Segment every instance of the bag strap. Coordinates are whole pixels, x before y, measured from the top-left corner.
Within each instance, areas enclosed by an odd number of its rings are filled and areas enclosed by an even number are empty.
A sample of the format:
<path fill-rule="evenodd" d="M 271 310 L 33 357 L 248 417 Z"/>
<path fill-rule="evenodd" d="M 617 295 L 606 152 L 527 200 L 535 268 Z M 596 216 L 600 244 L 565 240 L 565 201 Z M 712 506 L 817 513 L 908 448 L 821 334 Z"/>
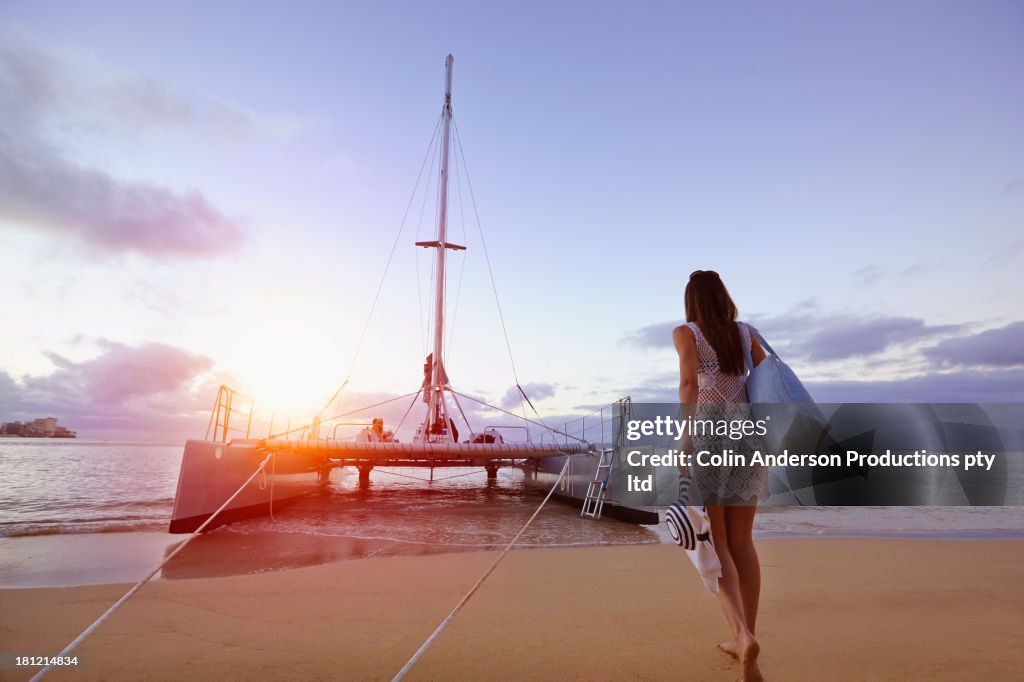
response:
<path fill-rule="evenodd" d="M 751 334 L 750 327 L 744 323 L 738 323 L 741 334 L 741 340 L 746 368 L 748 373 L 753 370 L 752 351 L 750 338 Z"/>
<path fill-rule="evenodd" d="M 779 357 L 778 353 L 774 351 L 774 350 L 759 331 L 751 325 L 744 323 L 747 327 L 754 338 L 756 338 L 765 351 L 770 354 Z"/>
<path fill-rule="evenodd" d="M 778 359 L 778 355 L 757 329 L 747 323 L 741 323 L 747 329 L 748 335 L 756 338 L 766 353 L 773 355 Z M 748 373 L 753 370 L 753 368 L 751 344 L 749 338 L 743 338 L 745 361 Z"/>

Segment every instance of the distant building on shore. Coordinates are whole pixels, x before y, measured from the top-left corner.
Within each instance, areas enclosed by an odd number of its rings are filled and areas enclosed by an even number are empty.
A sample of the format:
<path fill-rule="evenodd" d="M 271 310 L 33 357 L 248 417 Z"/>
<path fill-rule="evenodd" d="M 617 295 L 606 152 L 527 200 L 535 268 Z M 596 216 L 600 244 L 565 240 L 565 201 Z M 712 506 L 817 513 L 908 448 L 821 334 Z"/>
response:
<path fill-rule="evenodd" d="M 0 427 L 0 436 L 11 436 L 37 438 L 76 438 L 76 433 L 64 427 L 58 425 L 58 419 L 54 417 L 43 417 L 24 423 L 17 421 L 3 423 Z"/>

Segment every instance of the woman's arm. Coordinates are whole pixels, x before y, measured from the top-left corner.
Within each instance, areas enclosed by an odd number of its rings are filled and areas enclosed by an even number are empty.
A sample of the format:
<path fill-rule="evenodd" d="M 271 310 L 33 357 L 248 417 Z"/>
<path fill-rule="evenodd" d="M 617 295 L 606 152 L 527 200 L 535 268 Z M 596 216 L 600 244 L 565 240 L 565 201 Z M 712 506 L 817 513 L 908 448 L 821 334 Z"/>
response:
<path fill-rule="evenodd" d="M 694 416 L 698 393 L 698 359 L 695 335 L 687 326 L 681 326 L 673 329 L 673 341 L 679 357 L 679 370 L 680 374 L 679 391 L 679 398 L 681 405 L 681 418 L 685 420 L 689 417 Z M 693 449 L 692 438 L 689 433 L 683 433 L 677 447 L 682 453 Z M 689 475 L 688 469 L 680 466 L 680 473 L 685 476 Z"/>
<path fill-rule="evenodd" d="M 673 331 L 673 341 L 679 357 L 679 369 L 680 373 L 679 396 L 680 403 L 684 405 L 696 403 L 698 391 L 698 374 L 697 369 L 698 363 L 696 341 L 692 330 L 685 326 L 678 326 Z"/>
<path fill-rule="evenodd" d="M 758 341 L 757 338 L 751 335 L 751 354 L 752 362 L 754 367 L 758 366 L 766 356 L 764 349 Z"/>

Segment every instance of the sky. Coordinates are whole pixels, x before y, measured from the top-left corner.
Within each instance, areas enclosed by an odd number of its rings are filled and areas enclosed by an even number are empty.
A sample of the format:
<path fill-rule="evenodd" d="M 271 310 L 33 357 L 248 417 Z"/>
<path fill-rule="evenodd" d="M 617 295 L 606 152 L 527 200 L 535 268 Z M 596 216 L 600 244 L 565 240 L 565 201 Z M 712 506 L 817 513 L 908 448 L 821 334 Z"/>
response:
<path fill-rule="evenodd" d="M 0 350 L 0 421 L 54 415 L 83 435 L 100 438 L 201 437 L 218 384 L 229 384 L 269 410 L 300 416 L 318 411 L 344 380 L 350 380 L 335 410 L 416 392 L 429 342 L 431 254 L 412 243 L 433 238 L 436 184 L 432 138 L 441 108 L 445 55 L 455 55 L 453 108 L 459 135 L 453 156 L 449 235 L 469 248 L 449 258 L 447 373 L 457 391 L 518 411 L 517 382 L 547 418 L 583 413 L 620 398 L 672 400 L 679 380 L 670 330 L 683 319 L 682 291 L 691 270 L 717 269 L 741 309 L 822 401 L 945 401 L 1024 402 L 1024 8 L 1014 2 L 658 3 L 213 3 L 21 2 L 0 3 L 0 280 L 4 309 Z"/>

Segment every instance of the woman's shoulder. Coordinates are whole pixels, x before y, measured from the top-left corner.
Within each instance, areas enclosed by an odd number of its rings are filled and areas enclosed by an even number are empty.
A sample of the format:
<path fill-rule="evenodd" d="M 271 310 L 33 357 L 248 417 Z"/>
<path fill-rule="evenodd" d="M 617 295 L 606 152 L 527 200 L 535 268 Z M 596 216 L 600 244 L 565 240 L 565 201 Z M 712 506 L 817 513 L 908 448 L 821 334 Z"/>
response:
<path fill-rule="evenodd" d="M 672 334 L 673 341 L 677 348 L 682 344 L 689 342 L 694 343 L 696 342 L 696 336 L 691 326 L 692 323 L 684 323 L 674 328 Z"/>
<path fill-rule="evenodd" d="M 673 338 L 695 338 L 695 333 L 693 328 L 694 324 L 689 322 L 687 322 L 674 327 L 672 334 Z"/>

